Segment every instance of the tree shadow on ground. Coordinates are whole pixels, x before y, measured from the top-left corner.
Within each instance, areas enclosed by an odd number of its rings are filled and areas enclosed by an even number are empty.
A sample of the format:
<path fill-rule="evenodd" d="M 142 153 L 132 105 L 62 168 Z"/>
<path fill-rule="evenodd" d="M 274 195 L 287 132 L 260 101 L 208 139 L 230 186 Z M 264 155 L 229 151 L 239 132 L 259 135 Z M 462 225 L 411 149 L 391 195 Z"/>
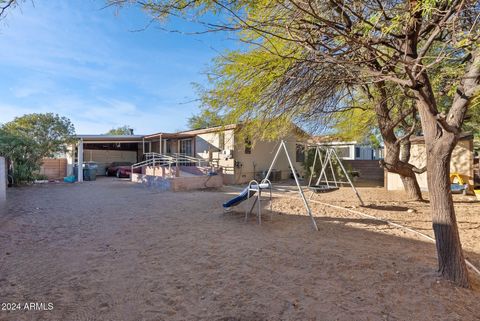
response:
<path fill-rule="evenodd" d="M 388 224 L 387 222 L 380 220 L 364 218 L 355 218 L 335 217 L 315 217 L 316 222 L 317 221 L 326 222 L 334 222 L 332 223 L 341 222 L 345 224 L 348 223 L 353 223 L 369 225 L 382 226 L 387 226 Z"/>
<path fill-rule="evenodd" d="M 381 205 L 371 204 L 369 205 L 363 206 L 363 208 L 367 208 L 376 210 L 389 211 L 395 211 L 400 212 L 404 211 L 404 212 L 408 211 L 409 208 L 408 207 L 392 205 Z"/>

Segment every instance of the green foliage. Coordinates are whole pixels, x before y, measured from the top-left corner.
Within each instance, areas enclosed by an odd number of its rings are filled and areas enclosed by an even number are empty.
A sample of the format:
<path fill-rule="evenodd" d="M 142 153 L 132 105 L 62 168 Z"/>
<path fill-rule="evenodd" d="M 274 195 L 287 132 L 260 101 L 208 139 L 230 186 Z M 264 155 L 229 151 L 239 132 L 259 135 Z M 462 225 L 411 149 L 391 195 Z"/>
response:
<path fill-rule="evenodd" d="M 203 109 L 200 113 L 196 115 L 192 115 L 188 120 L 188 125 L 190 129 L 200 129 L 218 126 L 221 126 L 223 123 L 223 118 L 219 115 L 213 111 L 207 109 Z"/>
<path fill-rule="evenodd" d="M 34 173 L 39 170 L 42 159 L 41 152 L 38 144 L 31 137 L 17 135 L 7 131 L 3 128 L 0 128 L 0 154 L 10 160 L 13 164 L 12 174 L 16 183 L 19 184 L 29 182 L 35 180 L 36 177 Z"/>
<path fill-rule="evenodd" d="M 125 135 L 132 135 L 134 134 L 133 131 L 129 125 L 125 125 L 115 128 L 113 128 L 106 133 L 106 135 L 120 135 L 118 136 Z"/>
<path fill-rule="evenodd" d="M 5 131 L 15 136 L 32 139 L 40 156 L 43 157 L 52 157 L 56 153 L 66 151 L 66 144 L 72 141 L 75 132 L 74 127 L 68 118 L 59 116 L 58 114 L 48 113 L 42 114 L 32 113 L 20 117 L 16 117 L 12 122 L 5 123 L 2 127 Z"/>
<path fill-rule="evenodd" d="M 204 107 L 226 116 L 226 123 L 246 122 L 252 120 L 257 125 L 245 127 L 254 138 L 273 139 L 288 131 L 289 122 L 308 126 L 315 123 L 328 126 L 337 121 L 336 116 L 331 117 L 332 112 L 343 111 L 338 98 L 348 89 L 368 86 L 381 80 L 409 91 L 406 84 L 412 79 L 410 64 L 404 58 L 405 32 L 418 21 L 421 29 L 416 50 L 420 53 L 431 35 L 434 43 L 427 46 L 416 64 L 424 67 L 434 89 L 439 111 L 448 111 L 454 94 L 464 72 L 466 55 L 477 47 L 480 34 L 477 17 L 479 8 L 475 1 L 462 4 L 451 0 L 399 1 L 361 1 L 357 0 L 300 2 L 263 0 L 259 1 L 236 1 L 230 2 L 205 0 L 195 1 L 152 0 L 138 3 L 155 18 L 188 17 L 201 22 L 201 26 L 209 30 L 237 31 L 236 35 L 246 45 L 240 50 L 226 53 L 215 61 L 211 74 L 211 87 L 202 93 Z M 392 110 L 392 114 L 398 115 L 412 103 L 405 100 Z M 213 24 L 200 20 L 212 13 L 222 17 Z M 376 138 L 376 134 L 356 132 L 353 136 L 366 136 Z M 370 118 L 364 121 L 361 116 L 354 116 L 362 120 L 361 128 L 366 128 Z M 402 124 L 402 128 L 395 130 L 400 135 L 406 132 L 407 125 Z M 451 9 L 453 14 L 448 17 L 443 16 Z M 433 37 L 439 26 L 442 32 Z"/>
<path fill-rule="evenodd" d="M 268 95 L 274 81 L 285 74 L 291 61 L 269 53 L 266 49 L 257 48 L 247 52 L 233 51 L 215 59 L 211 74 L 216 76 L 210 76 L 211 89 L 201 92 L 202 101 L 204 110 L 208 110 L 208 114 L 213 115 L 221 114 L 225 124 L 232 123 L 242 123 L 242 133 L 253 140 L 260 139 L 272 140 L 289 132 L 292 128 L 293 114 L 282 112 L 274 107 L 275 98 Z M 276 46 L 279 51 L 281 46 L 280 42 L 276 40 Z M 282 50 L 288 50 L 284 46 Z"/>
<path fill-rule="evenodd" d="M 4 156 L 9 159 L 12 164 L 14 180 L 17 184 L 29 182 L 38 178 L 35 172 L 39 170 L 43 158 L 54 156 L 55 153 L 66 151 L 66 145 L 73 140 L 74 128 L 70 121 L 66 118 L 50 113 L 45 114 L 31 114 L 16 118 L 10 122 L 0 126 L 0 155 Z"/>
<path fill-rule="evenodd" d="M 351 109 L 353 110 L 346 111 L 342 113 L 338 113 L 335 117 L 336 122 L 334 126 L 335 131 L 335 135 L 340 140 L 345 141 L 374 142 L 378 145 L 379 140 L 376 136 L 377 126 L 377 122 L 376 115 L 373 109 L 361 110 L 363 109 Z"/>

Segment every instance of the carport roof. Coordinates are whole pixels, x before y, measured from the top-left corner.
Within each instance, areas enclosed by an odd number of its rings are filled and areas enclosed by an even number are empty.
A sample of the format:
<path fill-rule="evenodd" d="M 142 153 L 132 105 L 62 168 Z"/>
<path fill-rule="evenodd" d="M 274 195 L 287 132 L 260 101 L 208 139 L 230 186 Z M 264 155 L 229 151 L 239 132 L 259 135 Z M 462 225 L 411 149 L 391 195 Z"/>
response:
<path fill-rule="evenodd" d="M 121 143 L 136 142 L 141 142 L 145 139 L 152 139 L 161 137 L 164 139 L 169 139 L 190 138 L 196 136 L 192 134 L 172 133 L 155 133 L 157 134 L 145 135 L 76 135 L 75 137 L 80 140 L 81 138 L 85 144 L 85 142 L 104 143 L 116 143 L 123 142 Z"/>
<path fill-rule="evenodd" d="M 76 135 L 75 137 L 80 140 L 81 139 L 85 142 L 141 142 L 144 136 L 142 135 Z"/>

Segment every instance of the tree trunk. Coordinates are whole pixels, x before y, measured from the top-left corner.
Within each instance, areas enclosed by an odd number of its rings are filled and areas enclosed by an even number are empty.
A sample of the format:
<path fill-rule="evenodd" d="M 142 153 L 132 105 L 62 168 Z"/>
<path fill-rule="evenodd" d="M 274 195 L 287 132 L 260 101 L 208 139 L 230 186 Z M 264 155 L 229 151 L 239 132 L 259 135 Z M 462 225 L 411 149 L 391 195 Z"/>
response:
<path fill-rule="evenodd" d="M 450 188 L 450 163 L 452 152 L 458 140 L 458 134 L 447 131 L 440 126 L 436 118 L 436 115 L 432 114 L 432 108 L 435 104 L 434 98 L 430 96 L 431 92 L 431 88 L 427 78 L 421 80 L 423 80 L 427 90 L 417 95 L 418 99 L 418 107 L 424 132 L 427 161 L 427 177 L 430 200 L 430 207 L 432 215 L 432 220 L 436 243 L 439 272 L 444 278 L 453 282 L 459 286 L 468 288 L 470 286 L 468 276 L 468 272 L 462 250 L 458 229 L 452 195 Z"/>
<path fill-rule="evenodd" d="M 413 170 L 403 171 L 400 175 L 405 190 L 409 199 L 417 201 L 423 201 L 423 197 L 419 186 L 417 178 Z M 409 138 L 400 144 L 400 157 L 399 157 L 402 162 L 407 163 L 410 161 L 411 143 Z"/>
<path fill-rule="evenodd" d="M 412 172 L 413 173 L 413 177 L 406 176 L 400 175 L 400 177 L 404 186 L 408 199 L 416 201 L 422 201 L 423 197 L 416 177 L 414 173 Z"/>
<path fill-rule="evenodd" d="M 378 82 L 375 87 L 379 90 L 380 96 L 375 105 L 377 120 L 382 137 L 384 141 L 385 149 L 385 158 L 380 163 L 388 172 L 395 173 L 399 175 L 409 198 L 416 200 L 423 200 L 419 185 L 418 184 L 417 179 L 413 170 L 414 166 L 408 163 L 410 156 L 410 143 L 407 138 L 406 142 L 402 143 L 395 134 L 395 123 L 391 118 L 388 103 L 388 95 L 386 91 L 386 86 L 384 82 Z"/>
<path fill-rule="evenodd" d="M 443 277 L 462 287 L 469 287 L 468 273 L 461 245 L 450 186 L 450 165 L 451 153 L 456 142 L 456 139 L 452 142 L 445 142 L 439 141 L 427 150 L 427 167 L 428 183 L 430 198 L 430 205 L 433 216 L 432 218 L 434 234 L 435 234 L 439 271 Z M 440 144 L 444 146 L 436 146 Z"/>

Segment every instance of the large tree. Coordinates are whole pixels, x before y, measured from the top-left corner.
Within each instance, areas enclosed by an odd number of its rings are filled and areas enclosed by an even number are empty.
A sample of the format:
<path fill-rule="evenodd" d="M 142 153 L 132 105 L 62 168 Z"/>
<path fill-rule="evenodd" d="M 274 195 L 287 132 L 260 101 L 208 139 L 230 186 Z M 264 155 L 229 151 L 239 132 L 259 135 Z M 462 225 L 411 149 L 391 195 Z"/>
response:
<path fill-rule="evenodd" d="M 480 50 L 478 45 L 480 4 L 472 0 L 380 0 L 376 1 L 356 0 L 334 0 L 324 1 L 302 0 L 268 1 L 181 1 L 157 0 L 142 5 L 156 17 L 161 18 L 173 15 L 201 17 L 205 12 L 219 12 L 228 17 L 222 21 L 203 21 L 202 25 L 211 30 L 223 30 L 238 31 L 245 42 L 267 50 L 273 56 L 277 56 L 286 71 L 270 77 L 281 77 L 273 91 L 278 97 L 277 104 L 271 110 L 283 109 L 285 115 L 312 115 L 314 108 L 301 109 L 307 97 L 319 97 L 318 108 L 324 101 L 320 95 L 333 96 L 326 90 L 329 86 L 337 93 L 344 93 L 347 87 L 372 93 L 379 125 L 386 125 L 382 136 L 392 138 L 392 151 L 387 147 L 387 156 L 399 154 L 391 127 L 403 118 L 393 118 L 389 104 L 389 87 L 394 86 L 403 92 L 405 96 L 415 100 L 415 107 L 418 111 L 426 146 L 428 184 L 433 225 L 437 248 L 439 269 L 441 275 L 461 286 L 469 287 L 468 275 L 459 237 L 452 196 L 450 191 L 449 168 L 452 151 L 457 142 L 468 107 L 480 88 Z M 432 82 L 446 60 L 456 72 L 456 76 L 451 78 L 454 94 L 449 105 L 440 106 L 440 95 Z M 403 115 L 410 115 L 413 111 L 409 107 L 396 109 Z M 395 156 L 392 162 L 387 158 L 386 163 L 399 164 L 407 170 L 408 165 L 399 163 Z M 298 107 L 292 110 L 290 102 L 296 102 Z M 326 108 L 320 107 L 316 111 L 324 113 Z"/>
<path fill-rule="evenodd" d="M 33 180 L 35 176 L 34 172 L 40 167 L 43 158 L 47 157 L 51 157 L 58 153 L 66 152 L 67 144 L 72 142 L 74 133 L 74 127 L 68 118 L 51 113 L 41 114 L 34 113 L 15 118 L 13 121 L 4 124 L 0 126 L 0 154 L 6 156 L 13 164 L 14 171 L 13 172 L 14 177 L 17 182 L 25 182 Z"/>

